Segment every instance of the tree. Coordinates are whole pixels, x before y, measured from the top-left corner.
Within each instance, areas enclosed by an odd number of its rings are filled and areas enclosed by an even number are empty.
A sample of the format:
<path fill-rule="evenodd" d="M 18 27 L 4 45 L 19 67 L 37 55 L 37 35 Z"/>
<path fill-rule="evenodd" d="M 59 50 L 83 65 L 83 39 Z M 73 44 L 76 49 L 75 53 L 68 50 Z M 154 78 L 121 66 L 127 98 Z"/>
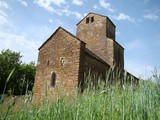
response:
<path fill-rule="evenodd" d="M 32 90 L 34 81 L 36 66 L 35 68 L 35 63 L 33 62 L 28 63 L 30 64 L 24 64 L 26 63 L 21 64 L 18 70 L 16 71 L 18 71 L 17 75 L 19 76 L 19 82 L 18 80 L 19 84 L 18 83 L 19 87 L 18 85 L 19 90 L 16 92 L 19 92 L 20 90 L 21 94 L 26 94 L 24 93 L 28 91 L 27 90 L 33 91 Z"/>
<path fill-rule="evenodd" d="M 25 94 L 26 90 L 32 90 L 34 80 L 35 72 L 35 66 L 34 62 L 28 63 L 30 64 L 22 63 L 21 58 L 20 52 L 15 52 L 8 49 L 6 50 L 2 50 L 0 54 L 0 94 L 2 94 L 4 89 L 5 83 L 7 79 L 8 76 L 13 69 L 15 69 L 15 70 L 12 75 L 8 83 L 7 84 L 5 93 L 12 92 L 12 93 L 17 95 L 21 94 Z"/>

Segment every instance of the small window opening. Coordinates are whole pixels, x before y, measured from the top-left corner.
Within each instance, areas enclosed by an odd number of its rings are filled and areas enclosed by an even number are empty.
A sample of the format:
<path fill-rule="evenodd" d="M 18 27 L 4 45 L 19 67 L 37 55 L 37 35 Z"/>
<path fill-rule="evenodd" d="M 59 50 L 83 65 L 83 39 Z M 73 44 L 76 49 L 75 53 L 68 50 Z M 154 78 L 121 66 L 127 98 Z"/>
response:
<path fill-rule="evenodd" d="M 94 22 L 94 17 L 91 17 L 91 22 Z"/>
<path fill-rule="evenodd" d="M 89 18 L 90 17 L 86 18 L 86 23 L 89 23 Z"/>
<path fill-rule="evenodd" d="M 52 72 L 51 77 L 51 86 L 54 87 L 56 82 L 56 73 L 54 72 Z"/>

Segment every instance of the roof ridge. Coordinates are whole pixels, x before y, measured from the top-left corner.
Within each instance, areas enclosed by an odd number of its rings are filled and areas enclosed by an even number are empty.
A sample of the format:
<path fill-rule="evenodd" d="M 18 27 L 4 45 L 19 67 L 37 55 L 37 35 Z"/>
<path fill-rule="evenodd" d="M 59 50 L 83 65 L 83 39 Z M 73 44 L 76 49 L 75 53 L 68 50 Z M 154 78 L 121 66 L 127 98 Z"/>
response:
<path fill-rule="evenodd" d="M 97 13 L 91 12 L 89 12 L 86 16 L 77 23 L 76 26 L 80 23 L 82 22 L 80 21 L 83 21 L 89 14 L 93 14 L 98 15 L 104 17 L 105 17 L 116 27 L 113 22 L 112 22 L 108 16 L 102 15 Z"/>
<path fill-rule="evenodd" d="M 81 42 L 85 44 L 86 44 L 86 43 L 82 41 L 77 37 L 68 31 L 64 28 L 60 26 L 52 33 L 52 35 L 38 48 L 39 51 L 52 37 L 61 29 L 76 39 Z"/>

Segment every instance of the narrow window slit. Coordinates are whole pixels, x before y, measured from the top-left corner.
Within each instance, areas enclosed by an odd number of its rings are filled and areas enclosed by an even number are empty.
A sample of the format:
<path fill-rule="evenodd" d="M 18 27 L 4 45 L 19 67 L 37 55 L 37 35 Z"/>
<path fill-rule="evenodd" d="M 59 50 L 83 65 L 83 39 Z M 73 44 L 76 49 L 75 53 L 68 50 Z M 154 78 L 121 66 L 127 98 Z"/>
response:
<path fill-rule="evenodd" d="M 51 82 L 50 84 L 53 88 L 55 86 L 56 80 L 56 73 L 54 72 L 52 72 L 51 77 Z"/>

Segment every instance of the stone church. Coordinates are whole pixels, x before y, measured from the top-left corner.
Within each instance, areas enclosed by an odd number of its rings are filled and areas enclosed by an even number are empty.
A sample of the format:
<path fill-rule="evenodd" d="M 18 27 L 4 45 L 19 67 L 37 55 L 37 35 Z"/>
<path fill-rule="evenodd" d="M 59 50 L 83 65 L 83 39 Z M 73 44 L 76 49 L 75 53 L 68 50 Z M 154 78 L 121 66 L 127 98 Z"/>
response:
<path fill-rule="evenodd" d="M 109 69 L 115 66 L 123 71 L 124 69 L 124 49 L 115 39 L 115 35 L 116 27 L 110 19 L 106 16 L 94 13 L 90 13 L 84 17 L 78 24 L 77 22 L 77 27 L 76 36 L 72 34 L 60 26 L 44 43 L 40 46 L 36 71 L 35 81 L 33 91 L 34 92 L 33 99 L 33 103 L 43 102 L 44 96 L 49 96 L 48 99 L 52 100 L 58 97 L 60 92 L 62 96 L 63 95 L 73 94 L 78 86 L 81 89 L 83 89 L 85 85 L 85 78 L 88 74 L 92 78 L 94 82 L 99 79 L 106 81 L 106 74 Z M 135 79 L 137 78 L 127 72 L 127 75 L 131 77 Z"/>

